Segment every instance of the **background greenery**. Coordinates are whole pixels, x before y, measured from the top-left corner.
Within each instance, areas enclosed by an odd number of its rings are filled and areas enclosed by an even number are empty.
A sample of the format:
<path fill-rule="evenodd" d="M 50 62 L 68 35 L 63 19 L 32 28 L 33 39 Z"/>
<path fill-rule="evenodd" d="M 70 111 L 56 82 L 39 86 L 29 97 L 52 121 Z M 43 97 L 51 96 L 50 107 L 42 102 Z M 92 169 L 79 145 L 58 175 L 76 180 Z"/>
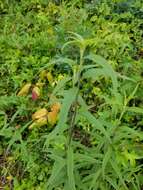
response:
<path fill-rule="evenodd" d="M 53 0 L 0 0 L 0 103 L 0 188 L 19 190 L 76 190 L 113 190 L 141 190 L 143 185 L 143 133 L 142 129 L 143 125 L 143 4 L 142 0 L 131 0 L 127 1 L 119 0 L 73 0 L 67 1 Z M 49 110 L 51 105 L 55 100 L 61 104 L 61 108 L 57 123 L 53 125 L 49 123 L 29 130 L 29 126 L 32 122 L 32 114 L 43 107 Z M 37 82 L 43 84 L 40 88 L 40 97 L 34 102 L 31 97 L 31 91 L 24 96 L 16 96 L 24 84 L 30 83 L 34 86 Z M 43 72 L 50 73 L 51 78 L 45 78 Z"/>

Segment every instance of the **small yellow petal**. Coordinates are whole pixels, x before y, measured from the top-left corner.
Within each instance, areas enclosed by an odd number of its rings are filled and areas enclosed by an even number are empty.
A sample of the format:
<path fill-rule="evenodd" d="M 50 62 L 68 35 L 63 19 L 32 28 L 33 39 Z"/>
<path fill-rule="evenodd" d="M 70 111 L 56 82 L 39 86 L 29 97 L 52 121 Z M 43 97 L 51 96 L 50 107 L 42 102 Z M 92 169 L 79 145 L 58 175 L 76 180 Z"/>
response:
<path fill-rule="evenodd" d="M 45 83 L 39 81 L 39 82 L 36 83 L 36 86 L 40 88 L 42 88 L 43 87 Z"/>
<path fill-rule="evenodd" d="M 39 127 L 44 125 L 47 124 L 47 118 L 46 117 L 42 117 L 35 121 L 36 123 Z"/>
<path fill-rule="evenodd" d="M 44 80 L 47 75 L 47 71 L 46 70 L 42 70 L 44 71 L 41 71 L 40 75 L 40 79 L 43 80 Z"/>
<path fill-rule="evenodd" d="M 58 114 L 57 112 L 49 112 L 48 115 L 48 122 L 52 125 L 56 124 L 57 120 L 58 116 L 57 118 Z"/>
<path fill-rule="evenodd" d="M 28 93 L 30 89 L 31 85 L 31 83 L 28 83 L 24 85 L 18 93 L 17 96 L 26 96 Z"/>
<path fill-rule="evenodd" d="M 40 118 L 36 120 L 34 120 L 36 121 L 32 123 L 29 127 L 29 129 L 31 129 L 41 127 L 47 124 L 47 118 L 46 117 L 42 117 Z"/>
<path fill-rule="evenodd" d="M 14 157 L 10 156 L 6 158 L 8 159 L 6 160 L 10 161 L 14 161 Z"/>
<path fill-rule="evenodd" d="M 39 97 L 40 95 L 40 91 L 39 87 L 35 86 L 33 89 L 33 92 L 34 90 Z"/>
<path fill-rule="evenodd" d="M 32 119 L 34 120 L 38 119 L 42 117 L 47 117 L 48 112 L 45 108 L 41 108 L 43 109 L 40 109 L 37 111 L 32 115 Z"/>
<path fill-rule="evenodd" d="M 27 128 L 32 129 L 36 126 L 36 122 L 34 122 Z"/>
<path fill-rule="evenodd" d="M 13 179 L 12 176 L 8 176 L 5 178 L 9 181 L 11 181 Z"/>
<path fill-rule="evenodd" d="M 51 107 L 51 111 L 54 112 L 59 112 L 60 108 L 61 108 L 61 104 L 58 102 L 54 103 Z"/>
<path fill-rule="evenodd" d="M 47 78 L 50 84 L 53 82 L 53 77 L 51 73 L 52 72 L 48 72 L 47 74 Z"/>

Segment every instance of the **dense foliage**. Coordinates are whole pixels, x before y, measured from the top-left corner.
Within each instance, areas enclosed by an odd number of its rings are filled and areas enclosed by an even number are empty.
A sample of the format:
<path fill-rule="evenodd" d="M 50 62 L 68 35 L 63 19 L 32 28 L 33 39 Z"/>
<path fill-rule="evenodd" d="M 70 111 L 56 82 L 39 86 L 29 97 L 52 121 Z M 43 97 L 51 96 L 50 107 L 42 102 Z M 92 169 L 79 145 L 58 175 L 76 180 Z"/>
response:
<path fill-rule="evenodd" d="M 130 0 L 126 1 L 120 0 L 72 0 L 68 1 L 52 0 L 0 0 L 0 7 L 0 106 L 0 189 L 29 190 L 118 190 L 142 190 L 143 184 L 143 80 L 143 0 Z"/>

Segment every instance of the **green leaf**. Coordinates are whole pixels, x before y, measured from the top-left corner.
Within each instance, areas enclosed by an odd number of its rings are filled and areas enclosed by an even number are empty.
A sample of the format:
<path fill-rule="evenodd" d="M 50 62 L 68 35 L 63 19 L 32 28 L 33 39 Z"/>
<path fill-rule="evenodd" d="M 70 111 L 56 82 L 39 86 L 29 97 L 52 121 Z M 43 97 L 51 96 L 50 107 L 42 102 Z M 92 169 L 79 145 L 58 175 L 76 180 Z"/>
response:
<path fill-rule="evenodd" d="M 22 137 L 20 131 L 15 131 L 15 133 L 13 133 L 13 135 L 10 141 L 9 142 L 8 148 L 10 148 L 16 141 L 20 141 L 21 143 Z"/>
<path fill-rule="evenodd" d="M 112 155 L 112 150 L 110 146 L 109 146 L 107 151 L 104 156 L 102 166 L 102 172 L 103 178 L 105 178 L 105 174 L 106 176 L 105 171 L 106 167 Z"/>
<path fill-rule="evenodd" d="M 0 130 L 0 136 L 2 136 L 8 138 L 12 137 L 13 136 L 13 132 L 11 128 L 4 128 Z"/>
<path fill-rule="evenodd" d="M 75 155 L 75 159 L 79 161 L 80 163 L 84 163 L 85 162 L 89 164 L 94 163 L 99 163 L 97 164 L 101 163 L 100 160 L 96 159 L 92 156 L 88 155 L 85 153 L 84 154 L 76 153 Z M 97 155 L 96 154 L 96 156 L 97 156 Z"/>
<path fill-rule="evenodd" d="M 68 180 L 69 190 L 76 190 L 75 186 L 74 171 L 74 161 L 73 154 L 73 150 L 71 146 L 69 146 L 67 152 L 67 170 Z"/>
<path fill-rule="evenodd" d="M 137 81 L 133 79 L 124 75 L 120 75 L 122 74 L 116 72 L 118 78 L 120 78 L 124 80 L 133 81 L 131 82 L 135 82 Z"/>
<path fill-rule="evenodd" d="M 63 158 L 61 162 L 61 160 L 59 161 L 60 160 L 56 160 L 53 166 L 51 175 L 49 179 L 47 184 L 49 188 L 50 186 L 54 187 L 54 183 L 62 177 L 61 172 L 64 168 L 66 163 L 65 164 L 65 160 Z"/>
<path fill-rule="evenodd" d="M 126 107 L 126 109 L 127 111 L 139 114 L 143 114 L 143 108 L 135 107 Z"/>
<path fill-rule="evenodd" d="M 63 87 L 64 89 L 65 84 L 71 80 L 71 77 L 68 77 L 64 78 L 58 82 L 52 93 L 52 95 L 54 95 L 58 93 Z"/>
<path fill-rule="evenodd" d="M 59 120 L 57 125 L 53 131 L 48 135 L 47 135 L 46 139 L 45 144 L 44 146 L 48 146 L 51 139 L 55 139 L 57 135 L 57 134 L 61 134 L 67 127 L 67 124 L 66 124 L 68 117 L 68 113 L 73 102 L 74 102 L 77 92 L 77 88 L 72 88 L 70 89 L 64 93 L 64 96 L 62 105 L 61 110 L 59 114 Z"/>
<path fill-rule="evenodd" d="M 62 57 L 51 61 L 51 63 L 56 64 L 61 64 L 65 63 L 68 64 L 72 69 L 73 67 L 76 63 L 75 61 L 69 58 L 66 58 Z"/>
<path fill-rule="evenodd" d="M 92 190 L 94 187 L 94 190 L 97 190 L 98 189 L 98 185 L 97 181 L 101 174 L 101 169 L 98 169 L 93 175 L 92 173 L 93 176 L 90 187 L 89 186 L 89 190 Z"/>
<path fill-rule="evenodd" d="M 108 62 L 102 57 L 98 55 L 92 54 L 91 54 L 86 57 L 86 58 L 91 60 L 96 63 L 100 66 L 101 66 L 103 70 L 98 70 L 98 74 L 99 76 L 99 73 L 105 74 L 103 75 L 109 77 L 110 75 L 113 84 L 113 88 L 114 92 L 117 92 L 118 85 L 117 76 L 116 72 L 115 72 L 110 64 L 108 64 Z M 96 76 L 96 72 L 95 71 L 95 75 L 94 77 Z"/>
<path fill-rule="evenodd" d="M 79 171 L 77 170 L 75 170 L 75 182 L 77 186 L 77 189 L 87 190 L 86 186 L 83 182 L 82 180 L 82 176 L 81 176 Z"/>
<path fill-rule="evenodd" d="M 96 80 L 100 77 L 104 77 L 103 76 L 107 77 L 109 75 L 103 70 L 105 69 L 99 68 L 95 68 L 91 69 L 88 69 L 85 73 L 84 71 L 83 78 L 93 78 L 91 79 Z"/>
<path fill-rule="evenodd" d="M 63 124 L 64 124 L 66 123 L 69 110 L 76 97 L 78 89 L 76 88 L 71 88 L 71 89 L 66 92 L 65 92 L 62 106 L 59 116 L 60 119 L 59 120 L 57 127 L 59 128 L 63 126 Z"/>
<path fill-rule="evenodd" d="M 105 177 L 107 182 L 110 184 L 111 184 L 112 187 L 116 190 L 120 190 L 117 184 L 116 183 L 115 179 L 113 179 L 106 175 Z"/>
<path fill-rule="evenodd" d="M 124 180 L 120 171 L 120 169 L 115 161 L 113 160 L 114 159 L 110 160 L 110 163 L 116 173 L 120 180 L 125 189 L 125 190 L 129 190 L 128 189 L 126 185 Z"/>
<path fill-rule="evenodd" d="M 95 128 L 96 129 L 100 131 L 101 131 L 102 134 L 104 134 L 110 144 L 111 142 L 111 140 L 109 135 L 108 132 L 107 132 L 102 124 L 102 122 L 95 118 L 88 110 L 82 109 L 80 111 L 81 116 L 82 116 L 87 119 L 88 122 L 92 124 Z"/>

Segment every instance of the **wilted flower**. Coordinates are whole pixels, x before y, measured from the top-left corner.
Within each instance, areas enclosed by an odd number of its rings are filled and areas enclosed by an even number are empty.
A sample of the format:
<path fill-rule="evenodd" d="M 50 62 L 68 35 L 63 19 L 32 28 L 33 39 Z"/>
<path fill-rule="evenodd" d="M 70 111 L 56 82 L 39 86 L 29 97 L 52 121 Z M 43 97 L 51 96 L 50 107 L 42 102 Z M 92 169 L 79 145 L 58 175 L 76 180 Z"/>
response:
<path fill-rule="evenodd" d="M 43 80 L 46 78 L 47 72 L 46 70 L 42 70 L 40 73 L 40 79 Z"/>
<path fill-rule="evenodd" d="M 33 120 L 36 120 L 42 117 L 45 117 L 46 119 L 48 112 L 45 108 L 41 108 L 43 109 L 40 109 L 33 114 L 32 117 Z"/>
<path fill-rule="evenodd" d="M 11 176 L 7 176 L 6 178 L 9 182 L 12 181 L 13 177 L 10 175 Z"/>
<path fill-rule="evenodd" d="M 52 76 L 51 72 L 48 72 L 47 74 L 47 78 L 49 83 L 52 84 L 53 80 L 53 76 Z"/>
<path fill-rule="evenodd" d="M 29 127 L 29 129 L 32 129 L 36 127 L 40 127 L 45 125 L 46 123 L 47 125 L 48 116 L 48 112 L 45 108 L 41 108 L 43 109 L 40 109 L 37 111 L 32 115 L 32 120 L 34 121 Z"/>
<path fill-rule="evenodd" d="M 54 111 L 53 112 L 49 112 L 48 115 L 48 122 L 52 125 L 56 124 L 58 116 L 58 113 Z"/>
<path fill-rule="evenodd" d="M 33 122 L 29 127 L 29 129 L 32 129 L 36 127 L 41 127 L 47 124 L 47 118 L 46 117 L 42 117 L 38 119 Z"/>
<path fill-rule="evenodd" d="M 39 87 L 35 86 L 32 90 L 32 100 L 37 100 L 40 96 L 40 91 Z"/>
<path fill-rule="evenodd" d="M 53 112 L 56 111 L 54 112 L 59 112 L 60 108 L 61 108 L 61 104 L 58 102 L 54 103 L 51 107 L 51 111 Z"/>
<path fill-rule="evenodd" d="M 51 107 L 51 112 L 48 113 L 48 122 L 52 125 L 56 124 L 58 117 L 58 113 L 60 110 L 61 104 L 58 102 L 54 103 Z"/>
<path fill-rule="evenodd" d="M 40 127 L 43 126 L 48 123 L 52 125 L 56 124 L 56 123 L 58 119 L 58 114 L 60 110 L 61 104 L 58 102 L 54 103 L 51 107 L 51 112 L 48 112 L 46 108 L 39 109 L 39 110 L 35 112 L 32 116 L 33 123 L 29 126 L 29 129 L 32 129 L 36 127 Z"/>
<path fill-rule="evenodd" d="M 30 89 L 31 85 L 31 83 L 28 83 L 24 85 L 18 93 L 17 96 L 26 96 L 28 93 Z"/>

